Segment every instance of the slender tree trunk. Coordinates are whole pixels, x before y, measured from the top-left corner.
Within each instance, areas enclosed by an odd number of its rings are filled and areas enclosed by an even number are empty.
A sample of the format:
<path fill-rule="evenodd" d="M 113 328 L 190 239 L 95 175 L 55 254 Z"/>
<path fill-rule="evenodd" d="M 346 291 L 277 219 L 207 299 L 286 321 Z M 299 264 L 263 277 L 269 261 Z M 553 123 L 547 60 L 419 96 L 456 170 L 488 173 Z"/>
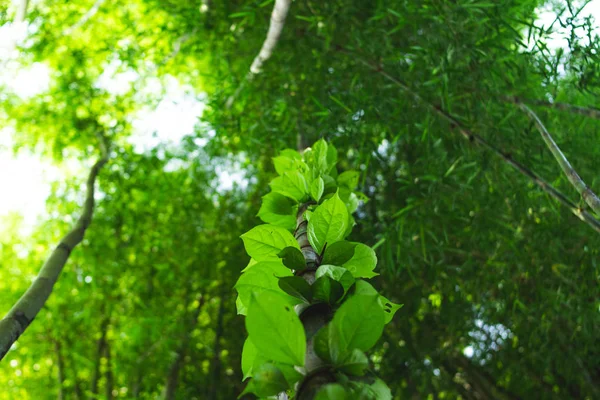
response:
<path fill-rule="evenodd" d="M 100 145 L 102 156 L 92 167 L 87 180 L 87 192 L 82 214 L 77 221 L 75 226 L 61 241 L 42 267 L 39 274 L 28 289 L 0 322 L 0 361 L 4 357 L 14 343 L 27 328 L 45 304 L 51 293 L 55 283 L 59 277 L 72 251 L 83 239 L 86 231 L 92 220 L 94 205 L 95 182 L 101 169 L 108 161 L 108 148 L 104 137 L 100 136 Z"/>
<path fill-rule="evenodd" d="M 105 378 L 105 400 L 112 400 L 113 398 L 114 378 L 112 370 L 112 366 L 111 349 L 110 342 L 106 341 L 104 349 L 104 353 L 106 361 Z"/>
<path fill-rule="evenodd" d="M 185 358 L 191 337 L 191 333 L 195 326 L 205 301 L 205 296 L 201 295 L 198 299 L 198 305 L 194 311 L 189 322 L 186 327 L 185 335 L 179 348 L 175 359 L 170 366 L 162 396 L 163 400 L 174 400 L 175 398 L 179 380 L 179 374 L 185 362 Z"/>
<path fill-rule="evenodd" d="M 106 344 L 107 346 L 106 338 L 109 322 L 109 318 L 105 317 L 101 324 L 101 335 L 97 342 L 96 357 L 91 383 L 91 391 L 92 395 L 98 395 L 98 388 L 101 372 L 101 362 L 105 352 Z"/>
<path fill-rule="evenodd" d="M 21 0 L 21 1 L 18 7 L 17 12 L 15 19 L 15 22 L 19 23 L 20 22 L 24 22 L 26 18 L 29 4 L 29 0 Z"/>
<path fill-rule="evenodd" d="M 221 362 L 220 357 L 221 348 L 220 341 L 223 335 L 223 323 L 225 311 L 225 293 L 223 290 L 221 293 L 216 327 L 215 328 L 215 340 L 213 348 L 213 355 L 210 367 L 211 370 L 210 377 L 211 375 L 208 400 L 217 400 L 217 392 L 220 385 Z"/>
<path fill-rule="evenodd" d="M 65 373 L 64 360 L 62 354 L 61 344 L 59 340 L 54 340 L 54 349 L 56 357 L 57 367 L 57 372 L 58 394 L 58 400 L 65 400 L 64 382 L 65 378 Z"/>

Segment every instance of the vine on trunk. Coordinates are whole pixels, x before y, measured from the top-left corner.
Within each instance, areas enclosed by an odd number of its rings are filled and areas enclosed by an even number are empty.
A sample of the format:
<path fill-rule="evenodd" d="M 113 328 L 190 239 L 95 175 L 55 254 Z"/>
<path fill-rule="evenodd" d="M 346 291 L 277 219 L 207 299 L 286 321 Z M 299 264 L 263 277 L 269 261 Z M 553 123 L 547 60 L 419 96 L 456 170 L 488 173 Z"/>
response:
<path fill-rule="evenodd" d="M 243 394 L 252 393 L 261 398 L 276 396 L 301 400 L 351 399 L 380 400 L 391 399 L 390 389 L 369 370 L 369 361 L 365 353 L 375 345 L 387 324 L 400 307 L 379 294 L 365 279 L 374 277 L 377 260 L 374 250 L 361 243 L 346 241 L 355 223 L 352 213 L 357 210 L 360 200 L 367 201 L 365 195 L 356 191 L 360 174 L 356 171 L 337 172 L 337 150 L 331 145 L 321 140 L 301 154 L 288 148 L 273 160 L 278 176 L 270 182 L 271 192 L 264 197 L 258 216 L 267 224 L 257 226 L 241 236 L 251 260 L 236 284 L 238 313 L 245 315 L 248 334 L 242 353 L 242 368 L 244 379 L 251 378 Z"/>

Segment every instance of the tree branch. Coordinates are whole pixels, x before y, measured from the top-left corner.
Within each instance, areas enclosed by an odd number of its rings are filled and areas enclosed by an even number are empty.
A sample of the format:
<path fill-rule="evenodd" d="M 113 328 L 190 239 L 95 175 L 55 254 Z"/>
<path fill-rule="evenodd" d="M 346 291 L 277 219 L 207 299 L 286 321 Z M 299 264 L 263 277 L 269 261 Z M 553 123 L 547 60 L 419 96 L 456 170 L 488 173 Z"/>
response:
<path fill-rule="evenodd" d="M 97 0 L 89 10 L 72 26 L 67 28 L 63 33 L 64 36 L 70 35 L 74 31 L 81 27 L 98 12 L 99 8 L 103 4 L 105 0 Z"/>
<path fill-rule="evenodd" d="M 45 304 L 53 289 L 54 285 L 63 269 L 73 249 L 81 242 L 93 216 L 95 184 L 98 175 L 101 169 L 108 161 L 108 150 L 106 140 L 102 134 L 98 134 L 100 141 L 101 156 L 91 169 L 87 181 L 87 192 L 82 213 L 72 230 L 63 238 L 42 267 L 37 277 L 28 289 L 0 322 L 0 360 L 4 357 L 14 343 L 27 328 Z"/>
<path fill-rule="evenodd" d="M 15 18 L 15 22 L 18 23 L 24 22 L 26 18 L 29 4 L 29 0 L 21 0 L 20 4 L 18 6 L 17 13 Z"/>
<path fill-rule="evenodd" d="M 600 221 L 596 219 L 593 215 L 579 207 L 575 204 L 563 194 L 552 186 L 531 170 L 519 162 L 513 159 L 511 155 L 492 144 L 481 136 L 471 131 L 462 125 L 462 123 L 438 106 L 425 99 L 403 82 L 389 74 L 381 67 L 368 62 L 360 58 L 356 58 L 356 60 L 384 77 L 402 89 L 420 103 L 431 109 L 454 127 L 467 139 L 472 143 L 476 143 L 491 151 L 505 162 L 514 168 L 520 173 L 528 178 L 545 192 L 565 206 L 575 215 L 600 234 Z M 344 49 L 340 48 L 339 50 L 348 54 L 355 55 Z"/>
<path fill-rule="evenodd" d="M 533 120 L 544 141 L 569 181 L 573 185 L 577 191 L 596 214 L 600 215 L 600 200 L 596 194 L 590 189 L 575 170 L 560 149 L 552 137 L 535 112 L 526 105 L 522 103 L 516 103 L 524 112 L 528 114 L 529 118 Z"/>
<path fill-rule="evenodd" d="M 292 0 L 276 0 L 272 14 L 269 29 L 266 38 L 259 53 L 252 62 L 250 69 L 251 74 L 258 74 L 261 72 L 263 63 L 270 58 L 275 47 L 281 35 L 289 9 Z"/>
<path fill-rule="evenodd" d="M 547 107 L 559 110 L 561 111 L 570 112 L 581 115 L 591 118 L 596 119 L 600 119 L 600 109 L 584 107 L 574 105 L 565 103 L 544 101 L 544 100 L 523 99 L 515 96 L 511 96 L 509 97 L 504 97 L 505 100 L 511 102 L 515 104 L 527 103 L 539 106 Z"/>
<path fill-rule="evenodd" d="M 291 4 L 291 0 L 275 0 L 275 4 L 271 16 L 270 23 L 266 38 L 258 54 L 254 59 L 250 67 L 249 72 L 233 94 L 226 102 L 226 107 L 231 109 L 231 107 L 247 81 L 251 79 L 262 71 L 262 66 L 271 56 L 275 47 L 278 42 L 282 32 L 289 9 Z"/>

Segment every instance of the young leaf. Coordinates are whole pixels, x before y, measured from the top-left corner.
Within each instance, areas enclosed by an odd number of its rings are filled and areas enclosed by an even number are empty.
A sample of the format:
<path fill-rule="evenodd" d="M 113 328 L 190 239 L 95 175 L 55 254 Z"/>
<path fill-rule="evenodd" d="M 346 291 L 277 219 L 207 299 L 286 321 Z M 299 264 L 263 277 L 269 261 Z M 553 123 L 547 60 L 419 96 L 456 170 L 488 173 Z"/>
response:
<path fill-rule="evenodd" d="M 325 201 L 315 209 L 308 223 L 307 229 L 309 242 L 318 253 L 322 251 L 325 244 L 331 245 L 336 242 L 342 240 L 348 225 L 348 212 L 346 206 L 336 193 L 332 198 Z"/>
<path fill-rule="evenodd" d="M 357 243 L 353 243 L 346 241 L 340 241 L 327 246 L 323 257 L 322 264 L 328 264 L 340 266 L 344 265 L 347 262 L 354 256 L 355 250 Z"/>
<path fill-rule="evenodd" d="M 354 349 L 336 366 L 339 370 L 346 373 L 350 375 L 359 376 L 364 375 L 365 371 L 369 366 L 368 360 L 367 356 L 363 352 L 358 349 Z"/>
<path fill-rule="evenodd" d="M 369 350 L 377 341 L 380 337 L 383 331 L 384 321 L 384 313 L 378 301 L 378 297 L 373 295 L 354 295 L 345 301 L 339 309 L 337 310 L 331 323 L 331 331 L 330 336 L 337 334 L 339 338 L 340 355 L 345 355 L 349 353 L 354 349 L 365 351 Z"/>
<path fill-rule="evenodd" d="M 398 304 L 390 301 L 385 297 L 380 294 L 378 300 L 383 309 L 385 318 L 384 321 L 387 325 L 393 318 L 397 310 L 403 307 L 403 304 Z"/>
<path fill-rule="evenodd" d="M 274 361 L 294 365 L 303 366 L 306 349 L 306 337 L 302 323 L 292 307 L 281 302 L 280 296 L 269 292 L 263 292 L 258 295 L 254 295 L 248 310 L 248 314 L 246 318 L 246 327 L 250 338 L 258 350 L 265 357 Z"/>
<path fill-rule="evenodd" d="M 276 395 L 281 392 L 286 390 L 288 388 L 288 384 L 281 370 L 271 363 L 267 363 L 258 367 L 254 373 L 254 376 L 240 396 L 247 393 L 253 393 L 262 398 Z"/>
<path fill-rule="evenodd" d="M 322 387 L 316 395 L 315 400 L 346 400 L 350 399 L 348 391 L 339 383 L 331 383 L 333 384 L 328 384 Z"/>
<path fill-rule="evenodd" d="M 314 177 L 327 173 L 330 168 L 327 157 L 328 149 L 328 144 L 322 138 L 312 146 L 312 165 L 313 169 Z"/>
<path fill-rule="evenodd" d="M 355 280 L 351 273 L 345 268 L 331 265 L 320 265 L 315 274 L 315 278 L 318 279 L 324 276 L 327 276 L 341 284 L 344 290 L 344 293 L 354 284 Z"/>
<path fill-rule="evenodd" d="M 318 357 L 324 361 L 328 363 L 332 363 L 334 359 L 337 359 L 339 354 L 339 348 L 338 344 L 331 335 L 331 324 L 327 324 L 318 331 L 314 337 L 313 344 L 314 350 Z"/>
<path fill-rule="evenodd" d="M 372 270 L 376 267 L 377 262 L 377 258 L 373 249 L 363 244 L 354 242 L 356 246 L 352 258 L 343 264 L 342 266 L 350 271 L 355 278 L 370 278 L 379 275 Z"/>
<path fill-rule="evenodd" d="M 281 152 L 279 156 L 273 158 L 273 163 L 276 171 L 279 175 L 283 175 L 286 172 L 291 171 L 295 171 L 302 168 L 303 161 L 302 163 L 301 157 L 299 153 L 295 151 L 290 149 L 286 149 Z"/>
<path fill-rule="evenodd" d="M 280 363 L 274 363 L 282 372 L 287 382 L 289 387 L 291 387 L 303 377 L 301 373 L 297 371 L 295 367 L 292 365 Z"/>
<path fill-rule="evenodd" d="M 306 303 L 310 303 L 313 297 L 312 290 L 311 286 L 301 277 L 297 276 L 288 276 L 280 278 L 278 283 L 280 288 L 285 292 L 290 295 L 301 300 Z"/>
<path fill-rule="evenodd" d="M 247 379 L 248 377 L 252 377 L 254 369 L 267 361 L 264 357 L 261 356 L 252 342 L 247 338 L 244 344 L 242 352 L 241 363 L 242 370 L 243 376 L 243 380 Z"/>
<path fill-rule="evenodd" d="M 261 262 L 254 265 L 240 276 L 235 286 L 238 293 L 237 305 L 239 314 L 245 315 L 253 293 L 257 294 L 266 291 L 271 292 L 279 296 L 279 302 L 286 305 L 292 306 L 299 303 L 296 299 L 287 295 L 281 291 L 278 285 L 278 280 L 277 276 L 292 276 L 291 271 L 283 266 L 281 261 L 275 262 Z"/>
<path fill-rule="evenodd" d="M 358 185 L 360 176 L 360 173 L 357 171 L 351 170 L 343 172 L 339 175 L 337 181 L 339 186 L 346 188 L 350 191 L 354 191 Z"/>
<path fill-rule="evenodd" d="M 280 194 L 300 202 L 305 198 L 308 193 L 308 186 L 305 177 L 298 171 L 287 171 L 283 175 L 272 180 L 270 184 L 272 191 Z"/>
<path fill-rule="evenodd" d="M 376 379 L 375 382 L 369 385 L 369 388 L 373 396 L 372 398 L 376 400 L 392 400 L 392 397 L 390 389 L 384 381 L 380 379 Z"/>
<path fill-rule="evenodd" d="M 313 299 L 321 301 L 332 305 L 336 303 L 344 294 L 344 289 L 342 285 L 338 282 L 332 279 L 328 276 L 323 276 L 315 280 L 312 286 L 313 295 Z"/>
<path fill-rule="evenodd" d="M 385 297 L 379 294 L 375 288 L 370 284 L 363 280 L 357 280 L 354 293 L 356 295 L 360 294 L 373 295 L 377 295 L 379 303 L 383 309 L 385 318 L 384 320 L 385 324 L 389 323 L 392 319 L 397 310 L 404 306 L 401 304 L 397 304 L 390 301 Z"/>
<path fill-rule="evenodd" d="M 263 197 L 261 207 L 258 213 L 258 217 L 264 222 L 287 229 L 294 229 L 296 225 L 296 216 L 298 208 L 297 204 L 292 200 L 287 197 L 275 192 L 271 192 Z"/>
<path fill-rule="evenodd" d="M 311 197 L 316 201 L 319 202 L 320 199 L 324 192 L 325 184 L 323 178 L 319 176 L 312 182 L 310 190 Z"/>
<path fill-rule="evenodd" d="M 282 260 L 283 264 L 288 268 L 292 270 L 300 271 L 306 269 L 306 261 L 300 249 L 292 246 L 288 246 L 282 250 L 277 254 Z"/>
<path fill-rule="evenodd" d="M 334 170 L 338 160 L 338 154 L 337 149 L 332 145 L 334 144 L 329 143 L 327 149 L 327 163 L 330 169 L 330 171 Z M 337 175 L 337 171 L 333 171 L 336 173 Z"/>
<path fill-rule="evenodd" d="M 246 267 L 241 271 L 242 273 L 245 272 L 252 267 L 252 266 L 257 264 L 258 262 L 252 258 L 251 257 Z"/>
<path fill-rule="evenodd" d="M 321 177 L 323 178 L 324 182 L 324 194 L 328 194 L 333 193 L 337 190 L 337 185 L 335 180 L 332 176 L 328 175 L 322 175 Z"/>
<path fill-rule="evenodd" d="M 299 248 L 297 241 L 289 231 L 283 228 L 277 226 L 265 224 L 257 226 L 241 236 L 247 253 L 254 259 L 258 261 L 278 260 L 277 254 L 286 247 L 290 246 Z"/>
<path fill-rule="evenodd" d="M 358 209 L 359 203 L 358 197 L 353 193 L 350 193 L 350 194 L 347 200 L 345 200 L 345 203 L 348 209 L 348 212 L 351 214 L 355 212 Z"/>

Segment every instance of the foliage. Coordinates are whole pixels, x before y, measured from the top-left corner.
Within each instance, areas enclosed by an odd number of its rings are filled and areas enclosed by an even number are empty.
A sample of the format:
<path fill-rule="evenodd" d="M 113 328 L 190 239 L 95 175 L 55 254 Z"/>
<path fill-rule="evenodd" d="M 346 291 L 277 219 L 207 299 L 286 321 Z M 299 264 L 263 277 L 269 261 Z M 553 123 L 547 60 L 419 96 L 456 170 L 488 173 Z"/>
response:
<path fill-rule="evenodd" d="M 599 121 L 591 117 L 600 95 L 598 26 L 581 1 L 501 0 L 294 1 L 275 52 L 253 80 L 244 79 L 265 38 L 273 2 L 252 0 L 208 1 L 134 0 L 127 3 L 53 0 L 29 4 L 29 32 L 11 65 L 29 81 L 28 70 L 41 66 L 49 70 L 49 85 L 30 96 L 19 92 L 7 70 L 0 89 L 1 140 L 12 130 L 16 151 L 59 164 L 66 177 L 53 184 L 43 221 L 31 228 L 21 218 L 5 219 L 0 242 L 0 312 L 4 314 L 30 284 L 48 254 L 80 213 L 84 167 L 92 163 L 96 131 L 102 131 L 112 142 L 111 160 L 100 176 L 97 209 L 83 244 L 73 254 L 44 309 L 0 365 L 0 399 L 109 398 L 233 399 L 243 391 L 243 374 L 266 383 L 253 391 L 277 392 L 306 377 L 285 364 L 302 362 L 302 337 L 275 355 L 275 363 L 249 362 L 263 351 L 244 339 L 244 320 L 236 313 L 234 288 L 260 287 L 260 296 L 279 299 L 276 314 L 288 332 L 299 332 L 292 311 L 309 303 L 334 304 L 337 315 L 354 295 L 369 298 L 360 307 L 385 307 L 383 335 L 365 352 L 378 330 L 357 339 L 340 333 L 353 319 L 334 317 L 319 335 L 319 353 L 341 373 L 315 395 L 319 399 L 378 395 L 401 399 L 599 399 L 599 235 L 502 160 L 461 136 L 453 124 L 440 117 L 440 109 L 545 179 L 574 202 L 586 209 L 547 149 L 534 124 L 510 99 L 516 96 L 531 106 L 581 177 L 598 193 Z M 206 107 L 194 131 L 182 140 L 141 149 L 134 144 L 141 134 L 135 123 L 143 111 L 159 115 L 158 106 L 167 99 L 173 81 Z M 292 234 L 300 206 L 309 199 L 319 205 L 306 214 L 312 221 L 309 242 L 324 253 L 313 285 L 299 279 L 305 258 Z M 338 149 L 339 176 L 325 171 L 334 158 L 317 146 L 304 159 L 288 148 L 304 147 L 322 138 Z M 252 233 L 259 260 L 247 264 L 239 234 L 257 229 L 259 219 L 269 227 Z M 244 183 L 229 190 L 219 184 L 225 175 L 242 171 Z M 236 309 L 251 316 L 253 295 L 240 291 Z M 5 4 L 0 5 L 2 29 L 14 19 L 14 11 Z M 547 105 L 563 103 L 587 107 L 585 115 Z M 184 123 L 175 117 L 168 124 L 169 134 Z M 97 12 L 81 25 L 77 25 L 97 2 Z M 304 162 L 311 165 L 312 174 L 298 172 Z M 392 320 L 395 303 L 405 304 Z M 231 109 L 225 103 L 239 89 Z M 557 49 L 557 31 L 566 39 Z M 399 80 L 411 90 L 405 90 L 388 78 Z M 281 233 L 269 245 L 269 232 Z M 431 104 L 415 101 L 415 93 Z"/>
<path fill-rule="evenodd" d="M 274 225 L 259 225 L 242 236 L 247 253 L 253 258 L 236 285 L 238 293 L 238 313 L 246 315 L 247 338 L 242 355 L 243 377 L 252 377 L 243 393 L 253 393 L 260 397 L 273 396 L 288 389 L 296 391 L 295 398 L 306 398 L 305 387 L 318 376 L 320 369 L 336 374 L 335 381 L 348 381 L 348 377 L 364 375 L 368 366 L 368 360 L 364 353 L 373 347 L 382 334 L 385 319 L 388 323 L 399 306 L 381 297 L 373 287 L 360 279 L 363 268 L 368 276 L 376 264 L 376 258 L 369 246 L 343 241 L 351 232 L 354 221 L 351 215 L 357 204 L 355 191 L 358 181 L 347 177 L 358 175 L 353 170 L 337 175 L 337 149 L 321 140 L 301 154 L 288 149 L 273 159 L 278 176 L 271 181 L 271 190 L 296 202 L 290 211 L 300 210 L 297 216 L 293 213 L 284 216 L 298 220 L 293 235 L 287 230 Z M 303 315 L 313 313 L 317 308 L 327 325 L 312 328 L 306 320 L 302 324 Z M 371 387 L 366 382 L 354 381 L 349 395 L 355 396 Z M 339 398 L 329 388 L 325 387 L 311 390 L 320 392 L 319 398 L 328 399 Z M 265 215 L 275 214 L 278 208 L 268 199 L 260 208 Z M 308 348 L 320 358 L 317 365 L 306 362 Z M 384 399 L 374 393 L 364 393 L 364 399 Z M 306 333 L 318 328 L 318 332 L 308 339 Z M 381 390 L 386 390 L 386 385 L 380 382 Z M 290 274 L 286 267 L 291 269 L 294 275 Z"/>

